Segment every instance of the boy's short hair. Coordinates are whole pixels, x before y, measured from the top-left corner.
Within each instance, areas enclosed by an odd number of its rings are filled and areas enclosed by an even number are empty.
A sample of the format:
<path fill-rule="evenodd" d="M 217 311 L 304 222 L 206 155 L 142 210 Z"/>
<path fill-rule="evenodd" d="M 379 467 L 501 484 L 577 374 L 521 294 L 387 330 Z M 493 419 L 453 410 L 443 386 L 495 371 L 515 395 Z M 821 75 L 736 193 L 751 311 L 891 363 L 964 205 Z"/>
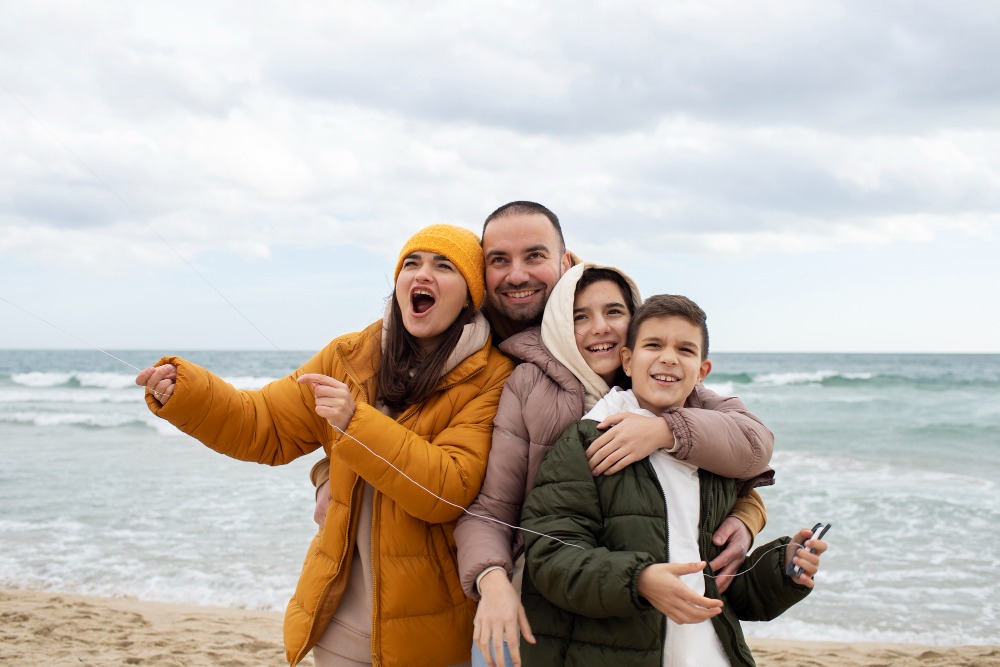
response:
<path fill-rule="evenodd" d="M 625 347 L 633 350 L 637 337 L 639 328 L 644 321 L 657 317 L 681 317 L 701 329 L 702 337 L 701 359 L 707 358 L 709 347 L 709 335 L 707 325 L 707 315 L 696 303 L 686 297 L 679 295 L 659 294 L 647 298 L 635 313 L 629 325 Z"/>

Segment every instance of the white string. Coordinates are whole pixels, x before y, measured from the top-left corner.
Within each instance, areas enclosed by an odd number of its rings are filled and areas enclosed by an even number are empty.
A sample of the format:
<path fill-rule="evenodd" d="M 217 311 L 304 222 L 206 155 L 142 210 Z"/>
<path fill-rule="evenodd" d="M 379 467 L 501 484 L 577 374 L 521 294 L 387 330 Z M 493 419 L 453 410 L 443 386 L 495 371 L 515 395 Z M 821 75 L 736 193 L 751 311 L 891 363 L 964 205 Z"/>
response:
<path fill-rule="evenodd" d="M 337 426 L 333 425 L 334 429 L 359 444 L 372 454 L 384 462 L 412 483 L 432 496 L 470 516 L 499 524 L 515 530 L 526 532 L 558 542 L 566 546 L 584 550 L 583 546 L 566 542 L 556 537 L 519 526 L 513 525 L 492 517 L 475 513 L 436 494 L 422 485 L 358 439 Z"/>
<path fill-rule="evenodd" d="M 143 369 L 137 367 L 128 362 L 82 338 L 35 314 L 0 295 L 0 299 L 15 308 L 34 318 L 83 343 L 89 347 L 104 354 L 136 371 L 141 373 Z M 148 390 L 158 398 L 167 395 L 156 391 L 152 389 Z"/>
<path fill-rule="evenodd" d="M 355 437 L 339 427 L 331 424 L 335 430 L 357 443 L 370 453 L 380 459 L 405 478 L 425 492 L 447 504 L 460 510 L 470 516 L 502 525 L 511 529 L 529 533 L 554 541 L 569 547 L 585 550 L 583 546 L 570 543 L 551 535 L 539 532 L 520 526 L 513 525 L 493 517 L 475 513 L 438 495 L 415 480 L 403 471 Z M 761 563 L 763 559 L 759 559 L 756 563 L 745 571 L 734 574 L 721 574 L 717 575 L 707 574 L 705 576 L 715 579 L 723 577 L 733 578 L 747 574 Z M 806 549 L 804 545 L 792 541 L 786 544 L 778 545 L 766 551 L 762 556 L 773 551 L 793 545 Z"/>
<path fill-rule="evenodd" d="M 82 338 L 73 334 L 16 304 L 0 295 L 0 299 L 13 307 L 42 322 L 79 341 L 92 348 L 139 372 L 142 370 L 122 359 L 104 350 Z"/>
<path fill-rule="evenodd" d="M 585 550 L 583 546 L 567 542 L 557 537 L 505 522 L 494 517 L 475 513 L 460 505 L 443 498 L 424 486 L 352 435 L 336 426 L 333 426 L 338 432 L 356 442 L 370 453 L 384 462 L 390 467 L 419 488 L 432 496 L 472 517 L 504 526 L 511 529 L 533 534 L 559 543 L 569 547 Z M 27 310 L 0 295 L 0 299 L 15 308 L 73 338 L 138 372 L 143 372 L 139 368 L 111 353 L 41 317 Z M 758 565 L 760 560 L 750 568 L 737 574 L 704 575 L 711 578 L 730 577 L 736 577 L 748 573 Z M 168 395 L 146 388 L 158 398 Z M 767 552 L 784 547 L 789 545 L 778 545 Z M 793 542 L 796 546 L 805 547 Z"/>
<path fill-rule="evenodd" d="M 276 350 L 281 351 L 275 343 L 268 337 L 183 255 L 176 249 L 143 218 L 129 203 L 126 199 L 122 196 L 93 169 L 58 137 L 50 127 L 40 119 L 16 96 L 0 81 L 0 87 L 28 116 L 42 127 L 56 143 L 66 151 L 83 169 L 89 173 L 123 205 L 125 209 L 129 212 L 211 288 L 221 298 Z"/>
<path fill-rule="evenodd" d="M 268 337 L 192 264 L 161 235 L 113 188 L 106 181 L 69 147 L 15 95 L 0 81 L 0 88 L 30 117 L 36 122 L 68 153 L 75 159 L 77 163 L 107 189 L 125 208 L 193 271 L 276 350 L 280 351 L 277 345 Z M 460 510 L 468 515 L 555 541 L 566 546 L 584 550 L 583 546 L 569 543 L 553 536 L 522 527 L 509 524 L 493 517 L 477 514 L 436 494 L 422 485 L 355 437 L 335 426 L 336 429 L 359 444 L 372 454 L 384 462 L 412 483 L 437 499 Z M 0 295 L 1 300 L 29 315 L 140 373 L 141 369 L 27 310 Z M 747 570 L 733 575 L 706 575 L 714 578 L 739 576 L 752 570 L 756 565 Z M 168 395 L 146 388 L 158 398 Z"/>
<path fill-rule="evenodd" d="M 724 577 L 735 578 L 733 577 L 741 576 L 748 573 L 760 564 L 763 560 L 761 557 L 756 563 L 745 571 L 734 574 L 718 574 L 720 575 L 709 574 L 703 575 L 715 579 Z M 792 541 L 786 544 L 778 545 L 764 552 L 761 556 L 776 550 L 788 547 L 794 545 L 803 549 L 807 548 L 803 545 Z"/>
<path fill-rule="evenodd" d="M 434 493 L 358 439 L 337 426 L 333 426 L 338 432 L 356 442 L 370 453 L 384 462 L 390 467 L 419 488 L 432 496 L 472 517 L 502 525 L 511 529 L 529 533 L 554 541 L 569 547 L 585 550 L 583 546 L 569 543 L 554 536 L 507 523 L 494 517 L 478 514 L 469 510 Z M 100 352 L 138 372 L 143 370 L 105 350 L 12 302 L 0 295 L 1 300 L 44 323 Z M 735 577 L 750 571 L 756 564 L 745 572 L 732 575 L 706 575 L 714 578 L 719 577 Z M 165 396 L 166 394 L 149 389 L 157 397 Z"/>

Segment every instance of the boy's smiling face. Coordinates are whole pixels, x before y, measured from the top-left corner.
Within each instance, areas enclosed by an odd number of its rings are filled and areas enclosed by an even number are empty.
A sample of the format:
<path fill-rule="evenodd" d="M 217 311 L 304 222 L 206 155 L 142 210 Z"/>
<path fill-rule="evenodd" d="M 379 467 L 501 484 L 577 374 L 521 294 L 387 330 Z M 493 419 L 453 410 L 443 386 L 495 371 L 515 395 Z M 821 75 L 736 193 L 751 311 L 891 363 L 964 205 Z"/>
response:
<path fill-rule="evenodd" d="M 642 322 L 638 330 L 634 348 L 622 348 L 623 369 L 632 380 L 632 389 L 641 407 L 654 413 L 658 414 L 669 408 L 682 406 L 696 385 L 702 382 L 711 370 L 711 361 L 702 358 L 703 342 L 701 328 L 682 317 L 676 316 L 652 317 Z"/>

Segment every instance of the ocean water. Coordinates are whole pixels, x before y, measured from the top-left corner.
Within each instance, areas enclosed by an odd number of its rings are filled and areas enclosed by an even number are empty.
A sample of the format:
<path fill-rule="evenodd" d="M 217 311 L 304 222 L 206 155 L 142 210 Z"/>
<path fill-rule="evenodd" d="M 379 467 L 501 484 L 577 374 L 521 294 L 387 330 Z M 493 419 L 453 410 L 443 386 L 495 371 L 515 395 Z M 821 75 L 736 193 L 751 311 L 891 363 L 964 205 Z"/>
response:
<path fill-rule="evenodd" d="M 744 624 L 749 635 L 815 640 L 917 642 L 940 644 L 1000 644 L 1000 355 L 718 354 L 707 384 L 718 392 L 739 395 L 776 434 L 776 485 L 762 490 L 770 520 L 759 543 L 820 521 L 833 523 L 815 594 L 772 623 Z M 283 610 L 314 530 L 309 469 L 319 453 L 277 469 L 239 462 L 213 452 L 148 413 L 131 368 L 96 351 L 0 351 L 0 586 L 269 610 Z M 183 352 L 239 387 L 254 388 L 294 370 L 309 352 Z M 111 351 L 141 368 L 157 360 L 159 352 Z"/>

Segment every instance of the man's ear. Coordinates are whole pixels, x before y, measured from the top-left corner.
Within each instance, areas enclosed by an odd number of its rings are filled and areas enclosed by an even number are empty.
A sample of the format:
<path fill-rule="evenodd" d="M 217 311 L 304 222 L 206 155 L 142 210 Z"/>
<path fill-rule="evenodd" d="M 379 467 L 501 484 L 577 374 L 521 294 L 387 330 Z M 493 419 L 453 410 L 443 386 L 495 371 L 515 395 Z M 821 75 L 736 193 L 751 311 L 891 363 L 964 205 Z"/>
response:
<path fill-rule="evenodd" d="M 622 347 L 620 353 L 622 361 L 622 366 L 625 373 L 628 377 L 631 377 L 630 367 L 631 357 L 631 350 L 626 347 Z"/>
<path fill-rule="evenodd" d="M 565 250 L 560 261 L 561 269 L 561 273 L 564 273 L 570 269 L 573 265 L 573 260 L 570 251 Z"/>
<path fill-rule="evenodd" d="M 710 360 L 706 359 L 701 362 L 699 373 L 699 378 L 697 384 L 702 383 L 705 379 L 711 372 L 712 364 Z"/>

